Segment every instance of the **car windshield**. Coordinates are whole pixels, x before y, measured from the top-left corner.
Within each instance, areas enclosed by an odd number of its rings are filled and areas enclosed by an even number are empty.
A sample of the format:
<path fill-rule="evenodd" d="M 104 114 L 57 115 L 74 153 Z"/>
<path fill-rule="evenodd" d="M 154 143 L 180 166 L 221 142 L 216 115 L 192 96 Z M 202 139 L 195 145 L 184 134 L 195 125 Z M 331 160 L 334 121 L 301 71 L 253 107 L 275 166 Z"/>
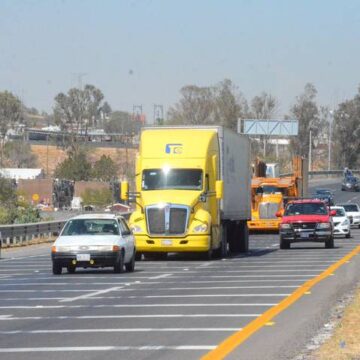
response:
<path fill-rule="evenodd" d="M 149 170 L 144 170 L 142 178 L 142 190 L 157 190 L 166 189 L 189 190 L 202 190 L 202 170 L 194 169 L 151 169 Z"/>
<path fill-rule="evenodd" d="M 354 177 L 350 177 L 352 178 L 347 178 L 346 181 L 348 183 L 354 184 L 358 182 L 358 179 Z"/>
<path fill-rule="evenodd" d="M 342 217 L 346 216 L 345 210 L 341 208 L 336 208 L 338 209 L 332 209 L 330 210 L 335 210 L 336 212 L 335 218 L 336 217 Z"/>
<path fill-rule="evenodd" d="M 285 216 L 302 215 L 327 215 L 328 213 L 327 209 L 325 205 L 320 203 L 293 203 L 288 205 L 285 212 Z"/>
<path fill-rule="evenodd" d="M 111 219 L 75 219 L 67 222 L 61 236 L 87 235 L 119 235 L 119 230 L 118 225 L 116 221 Z"/>
<path fill-rule="evenodd" d="M 322 189 L 317 189 L 316 192 L 316 194 L 325 195 L 332 195 L 331 191 L 330 190 Z"/>
<path fill-rule="evenodd" d="M 282 189 L 279 188 L 275 186 L 267 185 L 263 185 L 262 188 L 264 194 L 276 194 L 274 193 L 280 194 L 282 193 Z"/>
<path fill-rule="evenodd" d="M 357 205 L 351 204 L 345 204 L 343 205 L 342 205 L 346 212 L 357 212 L 359 211 Z"/>

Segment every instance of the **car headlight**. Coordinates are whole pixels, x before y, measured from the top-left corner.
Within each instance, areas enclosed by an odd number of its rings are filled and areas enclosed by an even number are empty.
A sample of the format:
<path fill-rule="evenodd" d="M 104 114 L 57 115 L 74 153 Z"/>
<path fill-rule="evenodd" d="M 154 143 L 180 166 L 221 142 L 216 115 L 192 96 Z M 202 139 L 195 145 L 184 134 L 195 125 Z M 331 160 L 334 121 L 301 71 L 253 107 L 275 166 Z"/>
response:
<path fill-rule="evenodd" d="M 291 229 L 291 225 L 286 223 L 282 223 L 284 224 L 280 224 L 280 229 L 287 230 L 287 229 Z"/>
<path fill-rule="evenodd" d="M 193 230 L 194 232 L 199 233 L 203 233 L 207 231 L 208 229 L 208 225 L 206 224 L 202 224 L 195 226 Z"/>
<path fill-rule="evenodd" d="M 132 224 L 131 226 L 130 224 L 130 228 L 134 234 L 135 233 L 143 232 L 143 229 L 138 225 L 136 225 Z"/>
<path fill-rule="evenodd" d="M 349 221 L 350 220 L 346 219 L 340 224 L 343 225 L 349 225 Z"/>
<path fill-rule="evenodd" d="M 316 229 L 329 229 L 331 228 L 331 224 L 329 223 L 318 223 L 316 227 L 318 228 Z"/>

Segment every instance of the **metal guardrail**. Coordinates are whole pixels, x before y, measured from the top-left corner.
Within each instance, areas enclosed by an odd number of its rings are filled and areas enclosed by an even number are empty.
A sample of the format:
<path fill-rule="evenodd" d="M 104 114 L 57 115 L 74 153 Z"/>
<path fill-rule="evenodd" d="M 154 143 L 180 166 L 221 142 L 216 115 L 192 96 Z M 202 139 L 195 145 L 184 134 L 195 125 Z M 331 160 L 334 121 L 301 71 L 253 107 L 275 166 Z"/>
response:
<path fill-rule="evenodd" d="M 67 220 L 62 220 L 58 221 L 54 221 L 42 222 L 34 223 L 22 224 L 0 225 L 0 237 L 2 246 L 7 247 L 17 245 L 28 245 L 32 241 L 36 239 L 50 239 L 60 233 Z M 127 219 L 131 216 L 131 212 L 124 213 L 118 213 Z"/>
<path fill-rule="evenodd" d="M 311 176 L 324 175 L 338 175 L 343 176 L 344 170 L 320 170 L 316 171 L 310 171 L 307 173 Z M 283 173 L 285 174 L 281 174 L 280 177 L 284 177 L 291 176 L 294 174 L 292 173 Z M 354 174 L 360 174 L 360 170 L 352 170 L 350 171 Z"/>

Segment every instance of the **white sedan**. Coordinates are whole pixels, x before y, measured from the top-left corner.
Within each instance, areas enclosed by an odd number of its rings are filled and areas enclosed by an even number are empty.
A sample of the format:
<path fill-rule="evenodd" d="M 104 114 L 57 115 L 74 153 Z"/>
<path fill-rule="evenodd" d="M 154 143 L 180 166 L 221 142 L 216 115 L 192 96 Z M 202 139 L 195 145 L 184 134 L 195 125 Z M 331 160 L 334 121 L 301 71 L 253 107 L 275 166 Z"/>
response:
<path fill-rule="evenodd" d="M 52 269 L 54 275 L 60 275 L 63 267 L 66 267 L 69 273 L 74 273 L 77 267 L 88 268 L 109 267 L 113 267 L 115 273 L 120 273 L 124 271 L 124 266 L 128 272 L 134 271 L 136 254 L 134 237 L 129 228 L 124 218 L 111 214 L 87 214 L 85 215 L 80 215 L 68 220 L 60 234 L 52 246 Z"/>
<path fill-rule="evenodd" d="M 329 209 L 336 211 L 336 215 L 333 216 L 334 231 L 334 235 L 343 235 L 347 238 L 351 238 L 351 227 L 350 220 L 347 215 L 344 208 L 340 206 L 334 206 Z"/>
<path fill-rule="evenodd" d="M 346 215 L 350 218 L 351 222 L 351 226 L 360 228 L 360 209 L 358 204 L 354 203 L 346 203 L 342 204 L 336 204 L 336 206 L 339 206 L 344 208 L 346 212 Z"/>

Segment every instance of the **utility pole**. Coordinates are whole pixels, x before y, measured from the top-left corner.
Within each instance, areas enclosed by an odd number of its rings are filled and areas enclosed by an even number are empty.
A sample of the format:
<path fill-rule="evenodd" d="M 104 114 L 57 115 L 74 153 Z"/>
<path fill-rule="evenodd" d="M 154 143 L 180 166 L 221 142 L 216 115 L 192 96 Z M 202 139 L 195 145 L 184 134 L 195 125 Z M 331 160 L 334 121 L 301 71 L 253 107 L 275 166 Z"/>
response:
<path fill-rule="evenodd" d="M 309 171 L 311 171 L 312 167 L 312 131 L 310 128 L 309 137 Z"/>
<path fill-rule="evenodd" d="M 154 104 L 154 108 L 153 123 L 155 125 L 163 125 L 164 119 L 164 112 L 163 105 L 159 104 Z"/>

